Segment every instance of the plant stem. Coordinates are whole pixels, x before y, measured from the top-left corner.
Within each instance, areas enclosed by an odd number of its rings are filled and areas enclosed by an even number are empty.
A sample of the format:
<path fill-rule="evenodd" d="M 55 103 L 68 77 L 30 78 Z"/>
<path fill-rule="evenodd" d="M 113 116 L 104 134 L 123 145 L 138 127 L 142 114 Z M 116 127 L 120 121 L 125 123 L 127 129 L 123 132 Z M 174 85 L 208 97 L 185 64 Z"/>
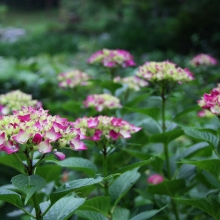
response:
<path fill-rule="evenodd" d="M 107 149 L 105 144 L 102 151 L 103 155 L 103 176 L 106 177 L 107 177 L 108 173 L 107 168 Z M 104 182 L 105 195 L 108 196 L 108 182 L 106 179 Z"/>
<path fill-rule="evenodd" d="M 171 201 L 173 208 L 173 210 L 176 220 L 180 220 L 177 207 L 176 203 L 171 197 Z"/>

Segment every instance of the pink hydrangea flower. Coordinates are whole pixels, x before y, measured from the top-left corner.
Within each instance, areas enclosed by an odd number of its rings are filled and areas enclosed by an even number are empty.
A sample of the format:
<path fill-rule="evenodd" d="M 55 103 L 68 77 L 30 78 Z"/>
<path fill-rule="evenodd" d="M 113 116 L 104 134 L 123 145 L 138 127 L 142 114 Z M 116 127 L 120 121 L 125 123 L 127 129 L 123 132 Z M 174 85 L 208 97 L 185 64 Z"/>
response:
<path fill-rule="evenodd" d="M 5 94 L 0 95 L 0 115 L 6 115 L 11 114 L 13 110 L 19 110 L 24 106 L 32 106 L 36 108 L 38 108 L 42 107 L 42 106 L 41 102 L 32 99 L 32 95 L 27 94 L 20 91 L 21 90 L 16 90 Z"/>
<path fill-rule="evenodd" d="M 217 60 L 213 57 L 207 54 L 200 54 L 196 56 L 189 62 L 194 66 L 206 66 L 217 65 Z"/>
<path fill-rule="evenodd" d="M 215 88 L 211 91 L 212 92 L 208 94 L 204 94 L 201 100 L 198 101 L 198 105 L 203 108 L 208 110 L 214 114 L 218 116 L 220 116 L 220 83 L 217 88 Z"/>
<path fill-rule="evenodd" d="M 176 64 L 173 63 L 168 61 L 163 61 L 165 62 L 147 62 L 142 66 L 139 67 L 137 73 L 136 71 L 136 75 L 148 81 L 155 82 L 163 81 L 163 80 L 181 83 L 186 82 L 188 82 L 194 79 L 193 76 L 193 75 L 187 68 L 183 69 L 179 67 L 176 67 Z"/>
<path fill-rule="evenodd" d="M 85 86 L 89 84 L 88 80 L 90 79 L 89 75 L 79 70 L 73 70 L 68 72 L 62 73 L 61 72 L 58 76 L 59 86 L 62 88 L 73 88 L 77 86 Z"/>
<path fill-rule="evenodd" d="M 56 150 L 57 146 L 61 148 L 65 147 L 66 145 L 70 145 L 70 149 L 79 151 L 80 150 L 86 150 L 87 148 L 81 140 L 80 130 L 76 128 L 69 122 L 65 118 L 61 118 L 59 115 L 53 116 L 49 115 L 47 110 L 41 109 L 43 108 L 36 109 L 32 107 L 22 107 L 22 110 L 13 111 L 13 115 L 1 116 L 0 121 L 0 128 L 1 132 L 0 137 L 0 151 L 4 151 L 8 154 L 14 153 L 20 150 L 20 145 L 24 145 L 27 147 L 34 147 L 34 150 L 38 150 L 40 153 L 44 154 L 52 152 L 56 152 L 56 156 L 62 160 L 66 156 Z"/>
<path fill-rule="evenodd" d="M 131 54 L 127 51 L 119 49 L 115 50 L 106 49 L 102 49 L 102 50 L 95 52 L 87 61 L 88 63 L 93 64 L 100 64 L 106 67 L 112 68 L 115 67 L 121 67 L 125 68 L 130 66 L 134 66 L 136 65 Z"/>
<path fill-rule="evenodd" d="M 84 100 L 84 105 L 86 108 L 91 107 L 93 107 L 99 112 L 103 111 L 105 109 L 112 109 L 121 108 L 120 100 L 116 97 L 113 96 L 109 94 L 94 94 L 92 95 L 88 95 L 85 101 Z"/>
<path fill-rule="evenodd" d="M 136 76 L 131 76 L 122 78 L 119 76 L 113 79 L 114 82 L 127 85 L 129 89 L 136 90 L 134 91 L 138 91 L 142 88 L 140 87 L 145 87 L 149 85 L 150 84 L 146 81 Z"/>
<path fill-rule="evenodd" d="M 147 182 L 151 184 L 156 185 L 163 182 L 164 181 L 164 177 L 162 175 L 158 174 L 154 174 L 150 176 L 147 180 Z"/>
<path fill-rule="evenodd" d="M 88 117 L 78 118 L 73 124 L 74 127 L 79 129 L 82 134 L 88 139 L 95 141 L 99 141 L 103 137 L 110 140 L 116 140 L 120 138 L 130 138 L 132 133 L 135 133 L 142 129 L 119 118 L 104 116 L 96 116 L 98 117 L 94 117 L 86 118 Z M 97 122 L 95 127 L 94 122 L 95 121 L 98 120 L 98 124 Z"/>

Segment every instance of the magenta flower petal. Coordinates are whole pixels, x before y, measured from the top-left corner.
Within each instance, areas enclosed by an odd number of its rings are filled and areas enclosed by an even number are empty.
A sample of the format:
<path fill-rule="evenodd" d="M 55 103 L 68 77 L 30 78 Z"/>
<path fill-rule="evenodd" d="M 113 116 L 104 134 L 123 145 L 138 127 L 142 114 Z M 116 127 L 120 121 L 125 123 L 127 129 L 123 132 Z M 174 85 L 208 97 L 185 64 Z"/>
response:
<path fill-rule="evenodd" d="M 4 151 L 8 154 L 12 154 L 18 151 L 19 151 L 19 145 L 12 142 L 13 141 L 8 141 L 1 149 L 1 151 Z"/>
<path fill-rule="evenodd" d="M 79 136 L 78 136 L 74 138 L 70 141 L 70 147 L 74 150 L 78 151 L 83 150 L 87 150 L 87 148 L 82 141 L 81 142 Z"/>
<path fill-rule="evenodd" d="M 0 148 L 5 144 L 6 140 L 6 136 L 5 132 L 2 132 L 0 136 Z"/>
<path fill-rule="evenodd" d="M 28 133 L 21 129 L 20 130 L 16 135 L 12 136 L 13 140 L 15 140 L 17 143 L 24 144 L 27 142 L 31 135 L 31 134 Z"/>
<path fill-rule="evenodd" d="M 64 153 L 56 151 L 55 153 L 54 151 L 55 156 L 60 160 L 64 160 L 66 157 Z"/>
<path fill-rule="evenodd" d="M 91 139 L 95 141 L 99 141 L 101 138 L 103 132 L 101 130 L 97 129 L 94 134 L 92 138 Z"/>
<path fill-rule="evenodd" d="M 127 130 L 120 130 L 120 132 L 119 132 L 122 137 L 125 138 L 130 138 L 131 136 L 129 131 Z"/>
<path fill-rule="evenodd" d="M 18 115 L 18 119 L 22 122 L 30 121 L 31 120 L 30 115 L 31 114 L 26 114 L 28 115 Z"/>
<path fill-rule="evenodd" d="M 62 136 L 59 132 L 55 132 L 54 128 L 52 127 L 50 130 L 46 131 L 45 136 L 45 138 L 49 139 L 51 141 L 55 141 L 62 137 Z"/>
<path fill-rule="evenodd" d="M 42 135 L 38 133 L 36 133 L 33 138 L 32 141 L 33 143 L 38 144 L 42 141 Z"/>
<path fill-rule="evenodd" d="M 120 134 L 120 133 L 115 132 L 114 130 L 110 130 L 109 134 L 112 139 L 115 140 L 119 138 Z"/>
<path fill-rule="evenodd" d="M 88 124 L 88 128 L 96 128 L 98 126 L 99 122 L 98 118 L 90 118 L 90 120 L 89 118 L 87 122 Z"/>
<path fill-rule="evenodd" d="M 38 151 L 41 153 L 47 153 L 51 152 L 52 148 L 51 144 L 50 146 L 50 142 L 51 141 L 48 140 L 44 141 L 38 144 Z"/>

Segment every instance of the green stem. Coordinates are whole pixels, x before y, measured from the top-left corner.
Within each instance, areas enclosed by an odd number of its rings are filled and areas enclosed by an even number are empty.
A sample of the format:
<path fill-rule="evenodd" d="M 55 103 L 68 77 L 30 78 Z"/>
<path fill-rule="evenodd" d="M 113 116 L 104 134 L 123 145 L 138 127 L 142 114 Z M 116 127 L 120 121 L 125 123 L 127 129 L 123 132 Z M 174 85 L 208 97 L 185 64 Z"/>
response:
<path fill-rule="evenodd" d="M 171 197 L 171 201 L 173 208 L 173 210 L 176 220 L 180 220 L 178 212 L 177 205 L 175 201 L 175 199 L 174 201 Z"/>
<path fill-rule="evenodd" d="M 34 205 L 36 215 L 36 219 L 39 220 L 43 220 L 43 218 L 41 214 L 41 210 L 38 202 L 36 192 L 35 192 L 32 197 Z"/>
<path fill-rule="evenodd" d="M 19 156 L 18 157 L 17 153 L 14 153 L 14 154 L 16 158 L 25 168 L 28 173 L 28 168 L 23 162 Z M 23 171 L 23 173 L 24 173 L 24 172 Z"/>
<path fill-rule="evenodd" d="M 33 218 L 36 219 L 36 217 L 26 210 L 24 208 L 20 207 L 18 208 L 20 209 L 27 214 Z"/>
<path fill-rule="evenodd" d="M 108 173 L 107 162 L 107 150 L 106 146 L 104 146 L 102 151 L 103 155 L 103 177 L 107 177 Z M 105 195 L 108 196 L 108 182 L 106 179 L 104 182 Z"/>

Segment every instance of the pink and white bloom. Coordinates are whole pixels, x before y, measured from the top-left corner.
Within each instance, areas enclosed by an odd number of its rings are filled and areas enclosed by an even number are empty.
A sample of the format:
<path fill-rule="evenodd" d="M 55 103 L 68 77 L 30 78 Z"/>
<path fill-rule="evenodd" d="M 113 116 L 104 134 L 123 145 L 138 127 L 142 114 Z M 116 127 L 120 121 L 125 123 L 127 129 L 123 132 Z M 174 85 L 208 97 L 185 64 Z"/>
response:
<path fill-rule="evenodd" d="M 208 66 L 217 65 L 218 62 L 217 61 L 215 58 L 207 54 L 198 54 L 198 55 L 192 58 L 192 60 L 190 60 L 190 63 L 194 66 Z"/>
<path fill-rule="evenodd" d="M 73 124 L 74 127 L 80 129 L 80 132 L 89 139 L 94 141 L 98 141 L 104 138 L 115 141 L 116 140 L 120 138 L 130 138 L 132 133 L 135 133 L 142 129 L 119 118 L 104 116 L 96 116 L 98 117 L 94 117 L 86 118 L 88 117 L 78 118 Z M 99 121 L 99 123 L 94 127 L 89 127 L 88 125 L 88 121 L 95 120 L 95 119 Z"/>
<path fill-rule="evenodd" d="M 0 95 L 0 115 L 6 115 L 11 114 L 14 110 L 18 110 L 22 109 L 23 106 L 32 106 L 36 108 L 38 108 L 42 107 L 42 106 L 41 102 L 32 99 L 32 95 L 27 94 L 20 91 L 20 90 L 16 90 L 5 94 Z"/>
<path fill-rule="evenodd" d="M 218 116 L 220 116 L 220 83 L 217 88 L 215 88 L 211 91 L 212 92 L 208 94 L 204 94 L 201 100 L 198 101 L 198 105 L 203 108 L 208 110 L 212 113 Z"/>
<path fill-rule="evenodd" d="M 140 78 L 136 76 L 131 76 L 122 78 L 119 76 L 118 76 L 113 79 L 113 80 L 115 83 L 119 83 L 125 85 L 127 85 L 128 88 L 133 90 L 138 91 L 143 87 L 145 87 L 149 85 L 149 83 L 147 81 Z"/>
<path fill-rule="evenodd" d="M 142 78 L 148 81 L 153 82 L 168 81 L 180 83 L 192 81 L 194 79 L 193 75 L 187 68 L 183 69 L 175 66 L 177 65 L 169 61 L 165 61 L 163 62 L 147 62 L 143 65 L 139 67 L 137 72 L 136 73 L 137 76 Z"/>
<path fill-rule="evenodd" d="M 9 154 L 14 153 L 20 150 L 20 145 L 24 145 L 29 150 L 33 148 L 33 150 L 38 150 L 40 153 L 45 154 L 52 152 L 54 149 L 66 147 L 66 145 L 70 145 L 70 149 L 77 150 L 77 151 L 87 149 L 81 139 L 86 137 L 81 134 L 79 129 L 74 127 L 72 123 L 68 122 L 68 120 L 59 116 L 53 116 L 49 115 L 47 110 L 41 109 L 43 108 L 36 109 L 32 107 L 22 107 L 22 110 L 13 111 L 13 115 L 3 116 L 0 117 L 0 129 L 2 132 L 0 135 L 0 150 L 5 152 Z M 61 153 L 57 153 L 57 157 L 61 159 L 65 157 Z"/>
<path fill-rule="evenodd" d="M 94 94 L 92 95 L 88 95 L 85 101 L 84 100 L 84 105 L 86 108 L 91 107 L 93 107 L 99 112 L 103 111 L 105 109 L 114 109 L 121 108 L 120 100 L 116 97 L 113 96 L 109 94 Z"/>
<path fill-rule="evenodd" d="M 60 73 L 57 78 L 59 82 L 59 86 L 62 88 L 73 88 L 77 86 L 84 86 L 89 85 L 89 79 L 90 79 L 89 75 L 79 70 L 73 70 L 68 72 L 62 73 Z"/>
<path fill-rule="evenodd" d="M 124 68 L 136 65 L 133 59 L 133 56 L 127 51 L 119 49 L 115 50 L 105 49 L 101 49 L 103 50 L 98 51 L 91 55 L 91 57 L 86 61 L 90 64 L 100 64 L 106 67 L 113 68 L 118 67 L 122 67 Z"/>
<path fill-rule="evenodd" d="M 64 160 L 66 157 L 64 153 L 56 151 L 54 151 L 54 155 L 60 160 Z"/>
<path fill-rule="evenodd" d="M 158 174 L 154 174 L 150 176 L 147 180 L 147 182 L 151 184 L 156 185 L 163 182 L 164 181 L 164 177 L 162 175 Z"/>

